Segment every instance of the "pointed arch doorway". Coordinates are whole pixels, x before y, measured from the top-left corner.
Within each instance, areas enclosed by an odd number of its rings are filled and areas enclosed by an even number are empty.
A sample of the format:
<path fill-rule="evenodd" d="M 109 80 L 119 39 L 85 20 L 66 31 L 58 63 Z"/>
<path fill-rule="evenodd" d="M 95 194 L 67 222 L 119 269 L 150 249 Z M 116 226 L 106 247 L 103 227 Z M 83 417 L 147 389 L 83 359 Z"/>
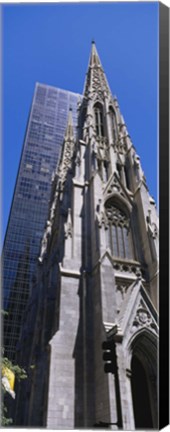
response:
<path fill-rule="evenodd" d="M 158 424 L 157 399 L 157 340 L 156 336 L 149 331 L 144 330 L 137 335 L 133 341 L 131 348 L 132 348 L 131 367 L 131 387 L 133 407 L 135 429 L 153 429 L 157 428 Z"/>
<path fill-rule="evenodd" d="M 141 362 L 135 354 L 132 358 L 132 367 L 131 365 L 132 375 L 131 383 L 132 385 L 132 394 L 134 414 L 135 426 L 136 429 L 144 429 L 146 428 L 153 429 L 153 425 L 151 408 L 148 385 L 145 370 Z"/>

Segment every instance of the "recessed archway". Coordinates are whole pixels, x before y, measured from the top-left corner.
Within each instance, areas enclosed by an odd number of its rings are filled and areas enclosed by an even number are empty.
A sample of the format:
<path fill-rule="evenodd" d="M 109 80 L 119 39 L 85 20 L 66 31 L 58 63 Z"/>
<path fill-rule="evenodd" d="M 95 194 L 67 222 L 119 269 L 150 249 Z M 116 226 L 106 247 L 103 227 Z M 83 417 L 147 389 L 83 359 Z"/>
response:
<path fill-rule="evenodd" d="M 151 406 L 150 402 L 148 385 L 145 370 L 140 360 L 134 355 L 132 358 L 132 362 L 131 366 L 132 374 L 131 382 L 132 388 L 132 394 L 134 414 L 135 426 L 136 430 L 137 429 L 153 428 L 152 414 L 151 410 Z"/>
<path fill-rule="evenodd" d="M 158 427 L 157 394 L 157 378 L 158 380 L 157 372 L 157 356 L 158 354 L 157 349 L 158 347 L 157 336 L 148 329 L 142 329 L 133 339 L 131 343 L 131 386 L 134 417 L 135 429 L 154 429 Z"/>

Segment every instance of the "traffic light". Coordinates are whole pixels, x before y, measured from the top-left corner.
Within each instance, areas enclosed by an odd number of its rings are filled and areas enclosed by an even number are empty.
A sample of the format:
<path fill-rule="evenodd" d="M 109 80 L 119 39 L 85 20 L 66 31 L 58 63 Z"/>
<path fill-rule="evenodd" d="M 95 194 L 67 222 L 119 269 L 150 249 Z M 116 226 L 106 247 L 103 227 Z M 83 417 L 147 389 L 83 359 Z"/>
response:
<path fill-rule="evenodd" d="M 103 359 L 105 362 L 104 369 L 105 373 L 114 373 L 114 357 L 113 346 L 113 342 L 111 341 L 104 341 L 102 344 L 102 348 L 104 352 L 103 353 Z"/>

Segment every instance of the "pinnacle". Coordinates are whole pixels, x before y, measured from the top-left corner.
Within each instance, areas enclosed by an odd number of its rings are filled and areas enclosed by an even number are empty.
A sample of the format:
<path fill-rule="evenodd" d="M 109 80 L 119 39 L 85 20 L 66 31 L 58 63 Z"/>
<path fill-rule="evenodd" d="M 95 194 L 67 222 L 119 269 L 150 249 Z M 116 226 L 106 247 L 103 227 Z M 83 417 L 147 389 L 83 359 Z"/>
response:
<path fill-rule="evenodd" d="M 94 66 L 98 66 L 102 67 L 98 53 L 96 47 L 94 40 L 92 40 L 92 45 L 90 57 L 89 64 L 89 66 L 93 67 Z"/>
<path fill-rule="evenodd" d="M 74 137 L 73 125 L 72 112 L 72 107 L 69 108 L 68 118 L 66 130 L 65 135 L 65 139 L 73 139 Z"/>
<path fill-rule="evenodd" d="M 98 91 L 100 87 L 100 92 L 102 93 L 101 97 L 102 96 L 104 92 L 108 94 L 110 93 L 111 94 L 109 86 L 99 57 L 94 40 L 92 40 L 91 51 L 89 60 L 88 69 L 86 76 L 86 79 L 84 87 L 84 95 L 87 96 L 89 92 L 89 91 L 93 93 L 98 92 Z"/>

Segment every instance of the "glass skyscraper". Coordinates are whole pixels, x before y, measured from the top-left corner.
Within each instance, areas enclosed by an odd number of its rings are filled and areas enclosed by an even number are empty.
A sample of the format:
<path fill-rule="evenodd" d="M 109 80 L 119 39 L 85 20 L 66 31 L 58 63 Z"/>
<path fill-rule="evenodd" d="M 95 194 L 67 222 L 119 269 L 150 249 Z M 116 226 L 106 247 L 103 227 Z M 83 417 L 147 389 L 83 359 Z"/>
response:
<path fill-rule="evenodd" d="M 60 152 L 67 121 L 69 108 L 72 108 L 73 119 L 74 125 L 76 125 L 77 113 L 77 103 L 81 96 L 77 94 L 50 86 L 37 83 L 35 89 L 26 133 L 15 188 L 3 250 L 3 278 L 4 308 L 8 313 L 4 321 L 4 337 L 5 353 L 9 359 L 14 360 L 15 356 L 15 348 L 19 336 L 22 318 L 29 294 L 30 281 L 31 281 L 38 256 L 45 223 L 47 219 L 51 188 L 51 180 L 52 174 L 56 168 Z"/>

